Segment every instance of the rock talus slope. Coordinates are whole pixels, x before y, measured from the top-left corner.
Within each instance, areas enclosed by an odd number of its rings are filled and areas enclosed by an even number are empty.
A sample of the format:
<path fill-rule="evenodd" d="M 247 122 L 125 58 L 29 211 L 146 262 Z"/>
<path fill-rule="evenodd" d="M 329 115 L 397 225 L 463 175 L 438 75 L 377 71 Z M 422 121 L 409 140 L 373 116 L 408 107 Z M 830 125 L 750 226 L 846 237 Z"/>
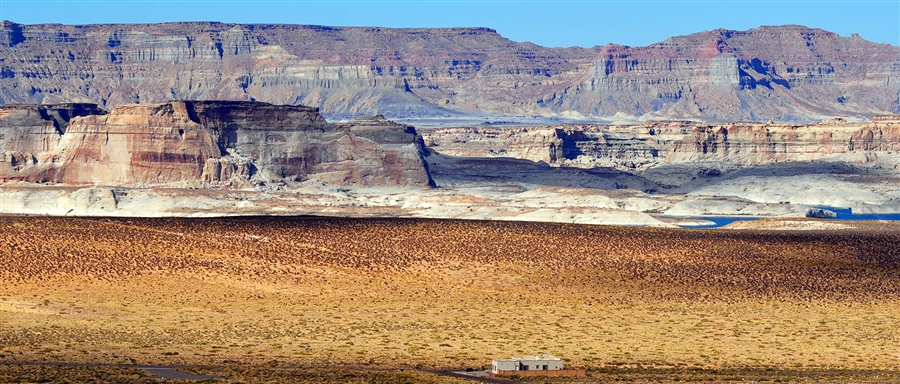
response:
<path fill-rule="evenodd" d="M 432 150 L 442 155 L 458 158 L 513 158 L 537 162 L 560 168 L 578 168 L 593 172 L 635 175 L 654 183 L 635 187 L 641 189 L 674 188 L 705 180 L 713 180 L 729 174 L 762 172 L 782 176 L 829 172 L 850 173 L 862 172 L 892 177 L 900 175 L 900 118 L 885 116 L 866 123 L 851 123 L 838 119 L 803 125 L 790 124 L 736 123 L 716 125 L 680 121 L 658 121 L 626 126 L 566 125 L 535 127 L 502 127 L 446 128 L 423 131 L 424 139 Z M 591 180 L 587 175 L 584 182 Z"/>
<path fill-rule="evenodd" d="M 808 121 L 823 116 L 871 116 L 878 113 L 900 113 L 900 50 L 893 46 L 868 42 L 857 35 L 843 37 L 831 32 L 794 25 L 773 27 L 766 26 L 746 31 L 717 30 L 676 37 L 645 47 L 605 46 L 595 57 L 580 82 L 539 100 L 539 104 L 552 106 L 556 110 L 567 110 L 603 115 L 618 113 L 726 121 L 750 121 L 769 120 Z"/>
<path fill-rule="evenodd" d="M 659 121 L 627 126 L 569 125 L 535 127 L 491 127 L 434 129 L 423 131 L 424 139 L 439 161 L 431 165 L 437 183 L 459 186 L 472 185 L 471 179 L 494 183 L 499 191 L 530 190 L 558 193 L 560 201 L 572 203 L 582 196 L 604 195 L 610 199 L 606 202 L 594 198 L 586 207 L 597 207 L 607 203 L 612 208 L 680 216 L 712 215 L 749 216 L 801 216 L 820 206 L 851 208 L 854 213 L 900 213 L 900 116 L 879 116 L 869 122 L 855 123 L 834 119 L 811 124 L 744 123 L 708 124 L 693 122 Z M 527 195 L 519 192 L 514 199 Z"/>
<path fill-rule="evenodd" d="M 636 116 L 739 121 L 810 121 L 827 115 L 868 119 L 875 115 L 900 113 L 900 48 L 801 26 L 762 27 L 745 31 L 717 30 L 676 37 L 645 47 L 607 46 L 587 48 L 549 48 L 510 41 L 488 28 L 403 29 L 278 25 L 244 25 L 217 23 L 175 23 L 132 25 L 24 25 L 6 21 L 0 27 L 0 103 L 41 103 L 88 102 L 110 107 L 123 104 L 158 103 L 170 100 L 260 100 L 268 103 L 317 106 L 329 116 L 383 115 L 406 118 L 495 113 L 611 116 L 620 113 Z"/>
<path fill-rule="evenodd" d="M 53 106 L 7 106 L 0 110 L 1 143 L 0 175 L 3 179 L 72 184 L 99 184 L 120 186 L 165 185 L 177 186 L 256 185 L 276 186 L 288 182 L 298 182 L 314 178 L 322 182 L 344 185 L 362 185 L 427 186 L 433 183 L 423 160 L 422 139 L 412 127 L 397 124 L 380 117 L 356 120 L 341 124 L 332 124 L 325 121 L 315 108 L 300 106 L 280 106 L 255 102 L 208 101 L 204 102 L 174 101 L 167 103 L 117 106 L 107 114 L 95 106 L 77 105 Z M 58 115 L 73 116 L 61 124 Z"/>
<path fill-rule="evenodd" d="M 446 155 L 461 157 L 509 157 L 582 168 L 609 167 L 632 172 L 638 172 L 671 165 L 695 165 L 705 167 L 715 163 L 725 170 L 782 163 L 831 160 L 849 163 L 875 162 L 879 154 L 886 155 L 900 151 L 900 116 L 880 116 L 867 123 L 851 123 L 839 118 L 811 124 L 733 123 L 714 125 L 684 121 L 653 121 L 635 125 L 567 125 L 532 127 L 499 127 L 445 128 L 429 130 L 423 133 L 425 142 L 436 151 Z"/>

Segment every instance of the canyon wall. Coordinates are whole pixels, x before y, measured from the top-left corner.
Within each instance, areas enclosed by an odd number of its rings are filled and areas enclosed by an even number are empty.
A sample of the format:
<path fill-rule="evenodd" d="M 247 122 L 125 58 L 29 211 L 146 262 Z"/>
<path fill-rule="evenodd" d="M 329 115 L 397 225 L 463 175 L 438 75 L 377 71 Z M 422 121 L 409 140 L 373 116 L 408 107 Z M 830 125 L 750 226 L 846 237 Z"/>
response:
<path fill-rule="evenodd" d="M 7 21 L 0 23 L 0 103 L 96 103 L 108 109 L 122 104 L 159 103 L 171 100 L 239 100 L 319 107 L 327 116 L 344 117 L 381 114 L 390 117 L 450 117 L 462 114 L 547 114 L 612 116 L 617 113 L 664 118 L 745 121 L 806 121 L 830 115 L 868 119 L 874 115 L 900 113 L 900 47 L 873 43 L 856 36 L 842 37 L 831 32 L 799 26 L 762 27 L 746 31 L 716 30 L 672 38 L 646 47 L 600 46 L 589 48 L 549 48 L 510 41 L 488 28 L 403 29 L 280 25 L 246 25 L 200 22 L 126 25 L 23 25 Z"/>
<path fill-rule="evenodd" d="M 900 50 L 893 46 L 868 42 L 857 35 L 843 37 L 831 32 L 794 25 L 773 27 L 767 26 L 745 31 L 717 30 L 676 37 L 645 47 L 627 47 L 611 45 L 602 48 L 580 82 L 543 98 L 537 103 L 551 106 L 556 110 L 569 110 L 600 115 L 620 113 L 687 119 L 700 117 L 715 121 L 808 121 L 827 116 L 871 116 L 882 113 L 899 113 L 900 106 Z"/>
<path fill-rule="evenodd" d="M 833 119 L 811 124 L 733 123 L 713 125 L 683 121 L 658 121 L 626 126 L 568 125 L 533 127 L 499 127 L 445 128 L 423 131 L 424 140 L 433 151 L 446 156 L 476 158 L 518 158 L 560 166 L 587 168 L 613 168 L 635 174 L 653 175 L 661 169 L 684 168 L 699 177 L 715 177 L 737 169 L 784 164 L 827 162 L 849 166 L 859 166 L 899 175 L 900 169 L 896 165 L 900 151 L 900 116 L 880 116 L 867 123 L 849 123 L 842 119 Z"/>
<path fill-rule="evenodd" d="M 0 179 L 61 183 L 74 185 L 93 184 L 124 186 L 166 185 L 177 187 L 255 186 L 260 187 L 276 187 L 288 182 L 301 182 L 313 178 L 329 184 L 372 186 L 426 186 L 433 185 L 424 162 L 422 139 L 412 127 L 397 124 L 381 117 L 354 120 L 346 123 L 332 124 L 325 121 L 315 108 L 300 106 L 280 106 L 256 102 L 212 101 L 175 101 L 166 103 L 117 106 L 107 113 L 92 105 L 36 106 L 8 106 L 0 108 Z"/>

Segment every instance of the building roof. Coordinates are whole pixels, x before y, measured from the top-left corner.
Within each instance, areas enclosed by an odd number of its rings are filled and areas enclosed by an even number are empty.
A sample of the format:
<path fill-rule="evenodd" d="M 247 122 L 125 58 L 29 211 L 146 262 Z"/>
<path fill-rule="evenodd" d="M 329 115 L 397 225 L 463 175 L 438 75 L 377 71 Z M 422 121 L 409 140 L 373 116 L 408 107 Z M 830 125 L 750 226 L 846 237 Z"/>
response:
<path fill-rule="evenodd" d="M 508 359 L 492 359 L 495 361 L 513 362 L 520 361 L 535 361 L 539 360 L 544 361 L 550 360 L 553 361 L 557 361 L 561 360 L 561 359 L 549 354 L 541 353 L 542 354 L 534 355 L 518 356 L 514 356 Z"/>

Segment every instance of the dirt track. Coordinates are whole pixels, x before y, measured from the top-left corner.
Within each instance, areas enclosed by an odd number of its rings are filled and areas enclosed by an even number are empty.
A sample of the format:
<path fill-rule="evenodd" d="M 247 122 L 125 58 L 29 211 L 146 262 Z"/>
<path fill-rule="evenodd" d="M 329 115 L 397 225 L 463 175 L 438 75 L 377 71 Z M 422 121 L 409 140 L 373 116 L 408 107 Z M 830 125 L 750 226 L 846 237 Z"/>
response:
<path fill-rule="evenodd" d="M 216 379 L 216 376 L 206 375 L 196 375 L 180 371 L 185 367 L 167 366 L 137 365 L 131 364 L 100 364 L 78 363 L 52 362 L 18 362 L 14 363 L 4 362 L 0 362 L 0 365 L 15 366 L 30 366 L 53 367 L 75 367 L 98 368 L 134 369 L 146 372 L 151 378 L 167 380 L 207 380 Z"/>

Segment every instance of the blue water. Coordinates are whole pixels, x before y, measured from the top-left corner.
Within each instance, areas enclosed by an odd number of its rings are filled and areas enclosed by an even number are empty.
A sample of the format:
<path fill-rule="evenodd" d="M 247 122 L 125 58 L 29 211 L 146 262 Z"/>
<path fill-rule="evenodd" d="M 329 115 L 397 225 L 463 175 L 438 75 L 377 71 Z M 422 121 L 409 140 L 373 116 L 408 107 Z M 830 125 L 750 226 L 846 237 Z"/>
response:
<path fill-rule="evenodd" d="M 745 220 L 755 220 L 759 217 L 692 217 L 693 219 L 697 219 L 709 221 L 716 223 L 710 225 L 682 226 L 685 228 L 717 228 L 731 223 L 736 221 Z"/>
<path fill-rule="evenodd" d="M 828 210 L 837 213 L 837 218 L 831 218 L 828 220 L 900 220 L 900 214 L 853 214 L 850 208 L 845 209 L 829 207 L 816 207 L 816 208 Z M 714 222 L 714 224 L 709 225 L 693 226 L 682 226 L 685 228 L 718 228 L 736 221 L 745 220 L 755 220 L 760 217 L 691 217 L 694 219 L 700 219 Z"/>
<path fill-rule="evenodd" d="M 843 209 L 828 207 L 816 207 L 819 208 L 829 210 L 836 213 L 839 216 L 834 220 L 900 220 L 900 214 L 853 214 L 851 209 Z"/>

